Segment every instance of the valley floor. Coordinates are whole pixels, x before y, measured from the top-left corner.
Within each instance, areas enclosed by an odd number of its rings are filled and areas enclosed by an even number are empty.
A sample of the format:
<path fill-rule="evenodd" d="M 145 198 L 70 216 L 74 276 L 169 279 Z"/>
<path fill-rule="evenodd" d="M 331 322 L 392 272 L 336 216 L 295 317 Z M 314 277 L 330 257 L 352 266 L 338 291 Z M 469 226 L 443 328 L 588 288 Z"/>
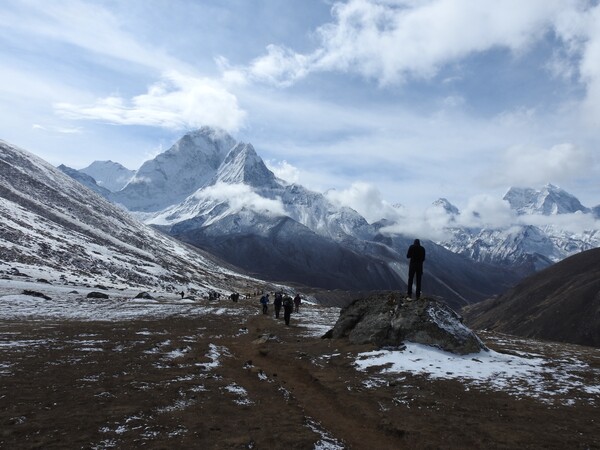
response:
<path fill-rule="evenodd" d="M 135 300 L 111 291 L 111 300 L 88 300 L 77 294 L 54 291 L 55 300 L 48 300 L 20 295 L 16 286 L 4 290 L 0 287 L 0 448 L 203 448 L 311 449 L 484 448 L 600 448 L 600 352 L 596 349 L 536 342 L 483 333 L 482 338 L 492 348 L 503 353 L 478 354 L 460 358 L 410 345 L 404 352 L 372 349 L 319 338 L 336 321 L 339 309 L 304 304 L 299 314 L 292 315 L 291 327 L 259 310 L 258 299 L 189 302 L 172 296 L 153 300 Z M 460 368 L 470 364 L 475 367 L 470 375 Z"/>

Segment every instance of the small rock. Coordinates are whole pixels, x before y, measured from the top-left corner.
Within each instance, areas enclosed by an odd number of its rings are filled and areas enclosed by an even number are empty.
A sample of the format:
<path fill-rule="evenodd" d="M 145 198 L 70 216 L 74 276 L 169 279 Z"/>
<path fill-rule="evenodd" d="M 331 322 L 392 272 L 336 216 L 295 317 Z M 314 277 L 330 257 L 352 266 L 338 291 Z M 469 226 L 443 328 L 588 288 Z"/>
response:
<path fill-rule="evenodd" d="M 108 299 L 109 297 L 107 294 L 99 292 L 93 291 L 89 293 L 88 293 L 86 297 L 89 298 L 95 298 L 104 299 Z"/>
<path fill-rule="evenodd" d="M 51 297 L 39 292 L 30 290 L 24 290 L 23 293 L 25 295 L 37 297 L 42 298 L 46 300 L 51 300 Z"/>

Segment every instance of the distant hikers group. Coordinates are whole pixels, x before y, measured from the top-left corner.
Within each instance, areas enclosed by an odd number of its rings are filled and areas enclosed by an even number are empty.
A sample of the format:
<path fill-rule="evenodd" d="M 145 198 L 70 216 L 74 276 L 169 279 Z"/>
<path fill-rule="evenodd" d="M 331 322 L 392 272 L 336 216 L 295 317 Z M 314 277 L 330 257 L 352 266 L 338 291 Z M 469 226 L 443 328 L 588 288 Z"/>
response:
<path fill-rule="evenodd" d="M 291 315 L 294 310 L 298 314 L 301 303 L 301 298 L 298 293 L 293 300 L 289 295 L 279 292 L 275 294 L 275 298 L 273 302 L 275 318 L 278 319 L 283 306 L 284 311 L 284 320 L 286 325 L 289 327 Z M 266 294 L 261 297 L 260 302 L 262 306 L 263 314 L 268 314 L 269 294 Z"/>

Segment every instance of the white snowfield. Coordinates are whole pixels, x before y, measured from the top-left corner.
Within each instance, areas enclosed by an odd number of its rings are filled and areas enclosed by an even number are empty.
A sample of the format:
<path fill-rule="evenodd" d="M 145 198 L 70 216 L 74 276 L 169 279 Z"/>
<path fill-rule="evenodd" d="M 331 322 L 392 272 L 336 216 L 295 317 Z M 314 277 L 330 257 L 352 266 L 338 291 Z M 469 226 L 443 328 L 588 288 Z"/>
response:
<path fill-rule="evenodd" d="M 355 362 L 357 369 L 363 371 L 370 367 L 380 367 L 380 374 L 409 374 L 426 376 L 432 379 L 457 379 L 462 381 L 468 389 L 473 388 L 498 390 L 506 392 L 517 397 L 532 397 L 544 402 L 552 403 L 556 397 L 569 396 L 562 403 L 573 404 L 578 400 L 588 401 L 600 405 L 600 371 L 579 360 L 576 354 L 565 355 L 559 359 L 548 359 L 536 354 L 522 352 L 520 355 L 506 354 L 490 350 L 468 355 L 457 355 L 443 351 L 433 347 L 407 342 L 405 350 L 384 350 L 360 353 Z M 584 382 L 583 374 L 594 373 L 594 383 Z"/>
<path fill-rule="evenodd" d="M 450 379 L 463 381 L 466 389 L 493 390 L 502 391 L 519 398 L 527 397 L 551 404 L 557 402 L 566 405 L 574 405 L 582 401 L 600 406 L 600 370 L 584 361 L 583 352 L 589 358 L 600 359 L 600 350 L 581 347 L 539 342 L 525 339 L 490 335 L 487 339 L 508 352 L 485 351 L 462 356 L 442 351 L 436 348 L 407 342 L 405 349 L 386 349 L 356 354 L 335 352 L 329 355 L 323 355 L 320 359 L 348 358 L 352 360 L 357 370 L 365 374 L 364 387 L 375 388 L 391 381 L 409 381 L 407 376 L 419 376 L 437 380 Z M 194 317 L 212 315 L 224 315 L 238 318 L 252 314 L 259 314 L 259 309 L 247 299 L 234 304 L 227 299 L 210 302 L 206 300 L 191 301 L 170 293 L 156 299 L 132 299 L 138 291 L 128 290 L 107 290 L 110 299 L 86 299 L 85 295 L 91 288 L 76 289 L 78 293 L 73 293 L 73 286 L 38 285 L 21 281 L 0 280 L 0 320 L 73 321 L 120 321 L 172 317 Z M 307 339 L 320 337 L 334 325 L 339 315 L 339 308 L 325 308 L 307 302 L 302 304 L 299 313 L 293 314 L 293 323 Z M 42 345 L 38 342 L 19 340 L 18 336 L 0 333 L 0 348 Z M 218 366 L 220 358 L 228 356 L 227 349 L 211 345 L 210 363 L 204 363 L 207 369 Z M 25 288 L 43 292 L 53 298 L 50 300 L 14 292 Z M 536 353 L 517 350 L 524 348 L 536 348 Z M 0 365 L 0 376 L 10 368 Z M 175 358 L 179 354 L 166 354 L 167 358 Z M 367 368 L 380 368 L 367 372 Z M 82 340 L 82 346 L 89 348 Z"/>

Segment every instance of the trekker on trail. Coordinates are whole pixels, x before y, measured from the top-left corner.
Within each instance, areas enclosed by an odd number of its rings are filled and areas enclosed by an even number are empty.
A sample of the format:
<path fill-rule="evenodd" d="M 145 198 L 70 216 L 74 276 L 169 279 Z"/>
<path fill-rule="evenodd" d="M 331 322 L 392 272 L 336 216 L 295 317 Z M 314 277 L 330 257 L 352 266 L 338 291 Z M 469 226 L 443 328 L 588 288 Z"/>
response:
<path fill-rule="evenodd" d="M 420 245 L 419 239 L 415 239 L 413 244 L 408 248 L 407 256 L 410 260 L 409 267 L 408 286 L 407 294 L 409 298 L 412 298 L 412 290 L 414 278 L 416 274 L 416 298 L 419 299 L 421 294 L 421 285 L 423 270 L 423 265 L 426 255 L 425 248 Z"/>
<path fill-rule="evenodd" d="M 286 326 L 289 326 L 290 322 L 290 319 L 294 305 L 294 303 L 292 299 L 289 295 L 286 295 L 283 299 L 284 314 L 284 318 Z"/>
<path fill-rule="evenodd" d="M 282 306 L 283 297 L 282 293 L 277 293 L 276 292 L 274 301 L 275 317 L 279 318 L 280 311 Z"/>
<path fill-rule="evenodd" d="M 296 294 L 296 295 L 293 300 L 295 307 L 295 312 L 298 313 L 299 311 L 299 307 L 301 303 L 301 298 L 299 294 Z"/>
<path fill-rule="evenodd" d="M 262 308 L 263 314 L 268 314 L 268 308 L 269 298 L 269 294 L 268 294 L 261 296 L 260 303 L 262 304 Z"/>

